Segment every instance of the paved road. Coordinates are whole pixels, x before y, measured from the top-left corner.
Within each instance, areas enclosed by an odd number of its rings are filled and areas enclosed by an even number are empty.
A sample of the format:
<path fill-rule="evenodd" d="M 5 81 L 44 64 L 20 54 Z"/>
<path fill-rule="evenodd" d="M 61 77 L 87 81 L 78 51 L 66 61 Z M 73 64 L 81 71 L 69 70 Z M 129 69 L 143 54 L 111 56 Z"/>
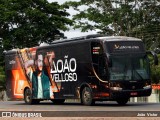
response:
<path fill-rule="evenodd" d="M 140 116 L 140 117 L 144 117 L 143 115 L 147 116 L 149 115 L 153 115 L 155 114 L 157 116 L 149 116 L 152 117 L 159 117 L 160 119 L 160 104 L 158 103 L 130 103 L 130 101 L 127 105 L 123 106 L 119 106 L 116 102 L 97 102 L 96 105 L 92 106 L 84 106 L 77 102 L 66 102 L 62 105 L 56 105 L 49 101 L 44 101 L 37 105 L 27 105 L 22 101 L 0 101 L 0 110 L 1 112 L 5 111 L 22 112 L 30 112 L 30 111 L 34 112 L 38 112 L 43 113 L 43 116 L 50 117 L 66 117 L 81 117 L 79 116 L 86 117 L 91 117 L 89 116 L 95 117 L 93 116 L 98 117 L 102 116 L 106 117 L 106 116 L 110 117 L 114 116 L 121 117 L 137 117 L 138 113 Z M 49 112 L 44 112 L 44 111 L 48 111 Z"/>
<path fill-rule="evenodd" d="M 22 101 L 0 101 L 0 111 L 2 111 L 7 110 L 7 111 L 11 110 L 20 111 L 18 110 L 27 111 L 31 111 L 29 110 L 38 111 L 160 111 L 160 104 L 158 103 L 130 103 L 130 101 L 127 105 L 123 106 L 119 106 L 116 102 L 98 102 L 93 106 L 86 106 L 79 104 L 81 103 L 75 102 L 66 102 L 62 105 L 56 105 L 49 101 L 44 101 L 37 105 L 27 105 Z"/>

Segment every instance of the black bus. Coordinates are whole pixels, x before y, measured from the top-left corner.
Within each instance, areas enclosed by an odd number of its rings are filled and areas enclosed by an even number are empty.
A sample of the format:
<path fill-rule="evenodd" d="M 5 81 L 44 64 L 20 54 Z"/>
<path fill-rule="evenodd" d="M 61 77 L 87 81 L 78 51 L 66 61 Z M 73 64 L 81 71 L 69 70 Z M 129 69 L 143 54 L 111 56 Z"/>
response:
<path fill-rule="evenodd" d="M 95 103 L 95 101 L 117 101 L 117 103 L 123 105 L 127 103 L 130 97 L 135 97 L 150 96 L 152 91 L 151 80 L 150 75 L 151 77 L 150 65 L 148 57 L 147 58 L 148 53 L 153 55 L 155 65 L 159 64 L 158 63 L 158 58 L 154 52 L 147 52 L 144 47 L 142 40 L 132 37 L 116 36 L 87 35 L 89 36 L 80 37 L 71 39 L 54 41 L 51 45 L 36 47 L 33 55 L 33 50 L 29 49 L 25 49 L 25 55 L 23 55 L 24 50 L 16 50 L 13 55 L 13 51 L 6 53 L 6 66 L 13 66 L 13 64 L 8 64 L 15 61 L 19 61 L 19 67 L 18 69 L 23 72 L 18 76 L 24 76 L 21 78 L 17 78 L 16 77 L 17 81 L 21 80 L 21 95 L 24 97 L 17 97 L 14 95 L 16 87 L 14 80 L 15 71 L 14 67 L 10 67 L 6 68 L 6 75 L 14 77 L 8 77 L 7 81 L 8 89 L 8 93 L 11 97 L 12 92 L 12 98 L 23 98 L 27 104 L 33 104 L 38 103 L 43 100 L 51 100 L 55 103 L 63 103 L 67 99 L 80 99 L 82 104 L 87 105 L 91 105 Z M 13 58 L 15 60 L 9 59 L 10 54 L 14 56 L 18 56 Z M 24 84 L 22 86 L 22 80 Z M 19 74 L 20 72 L 15 73 Z"/>

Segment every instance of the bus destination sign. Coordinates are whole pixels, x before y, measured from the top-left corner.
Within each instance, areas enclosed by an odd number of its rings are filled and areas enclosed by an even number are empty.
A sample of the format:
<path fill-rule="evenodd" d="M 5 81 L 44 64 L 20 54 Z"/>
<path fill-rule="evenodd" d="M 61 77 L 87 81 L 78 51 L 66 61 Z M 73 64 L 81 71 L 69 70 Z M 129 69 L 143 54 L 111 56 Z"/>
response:
<path fill-rule="evenodd" d="M 144 52 L 145 51 L 144 48 L 143 43 L 139 41 L 132 42 L 120 41 L 118 42 L 108 42 L 107 44 L 107 48 L 109 53 L 128 53 L 133 52 L 131 53 L 136 52 Z"/>

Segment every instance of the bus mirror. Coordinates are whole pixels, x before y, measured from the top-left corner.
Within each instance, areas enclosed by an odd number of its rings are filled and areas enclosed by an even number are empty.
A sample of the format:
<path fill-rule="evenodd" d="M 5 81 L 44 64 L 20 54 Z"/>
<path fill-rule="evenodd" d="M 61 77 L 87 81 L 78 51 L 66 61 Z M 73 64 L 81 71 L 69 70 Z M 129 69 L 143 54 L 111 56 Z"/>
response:
<path fill-rule="evenodd" d="M 151 54 L 153 56 L 154 60 L 154 65 L 158 65 L 158 59 L 157 54 L 153 51 L 147 51 L 147 54 Z"/>
<path fill-rule="evenodd" d="M 154 64 L 157 65 L 158 65 L 158 57 L 156 53 L 152 51 L 153 52 L 151 52 L 154 58 Z"/>

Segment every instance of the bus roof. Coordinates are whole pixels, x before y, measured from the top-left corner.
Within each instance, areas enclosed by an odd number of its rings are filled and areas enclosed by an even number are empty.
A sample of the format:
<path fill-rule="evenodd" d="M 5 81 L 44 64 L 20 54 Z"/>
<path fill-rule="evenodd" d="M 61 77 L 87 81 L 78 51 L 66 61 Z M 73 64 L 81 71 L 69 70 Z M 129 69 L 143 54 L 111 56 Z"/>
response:
<path fill-rule="evenodd" d="M 107 41 L 107 42 L 112 41 L 142 41 L 142 40 L 137 38 L 124 36 L 110 36 L 99 34 L 92 34 L 90 35 L 84 36 L 71 38 L 69 39 L 56 40 L 51 43 L 50 45 L 48 44 L 41 44 L 41 45 L 34 48 L 38 48 L 42 48 L 42 49 L 47 46 L 51 46 L 55 44 L 64 43 L 69 43 L 73 41 L 75 42 L 82 41 L 86 41 L 95 39 L 96 40 L 98 39 L 104 41 L 104 42 Z M 7 53 L 12 53 L 12 54 L 17 52 L 19 49 L 13 49 L 6 52 Z M 22 49 L 26 49 L 28 48 L 24 48 Z M 30 49 L 29 47 L 28 49 Z"/>
<path fill-rule="evenodd" d="M 99 39 L 103 41 L 103 40 L 106 41 L 142 41 L 142 40 L 137 38 L 124 36 L 110 36 L 98 34 L 92 34 L 94 35 L 90 35 L 78 37 L 68 39 L 56 40 L 51 43 L 51 44 L 64 43 L 73 41 L 77 41 L 77 43 L 80 39 L 80 41 L 94 39 Z"/>
<path fill-rule="evenodd" d="M 104 39 L 106 41 L 143 41 L 140 39 L 132 37 L 120 36 L 106 36 L 104 37 L 98 37 L 98 39 Z"/>

